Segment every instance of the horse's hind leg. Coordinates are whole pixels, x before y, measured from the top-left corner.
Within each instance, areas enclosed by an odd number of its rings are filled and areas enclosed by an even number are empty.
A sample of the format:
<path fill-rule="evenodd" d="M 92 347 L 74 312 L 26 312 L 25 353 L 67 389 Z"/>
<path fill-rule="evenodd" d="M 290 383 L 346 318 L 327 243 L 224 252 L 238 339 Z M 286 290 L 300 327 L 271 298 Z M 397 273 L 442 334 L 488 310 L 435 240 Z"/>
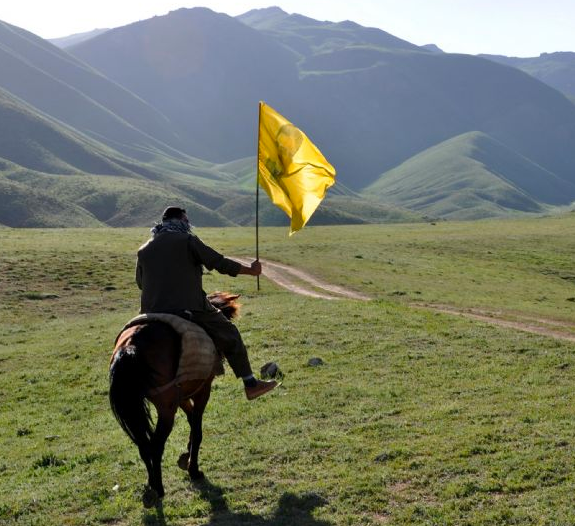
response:
<path fill-rule="evenodd" d="M 162 479 L 162 469 L 161 464 L 166 441 L 172 430 L 174 423 L 175 409 L 169 406 L 158 406 L 158 417 L 156 427 L 151 442 L 151 461 L 152 469 L 149 473 L 149 486 L 157 492 L 159 499 L 165 495 Z"/>
<path fill-rule="evenodd" d="M 189 399 L 181 403 L 180 406 L 186 414 L 190 427 L 190 436 L 188 444 L 188 452 L 180 457 L 179 466 L 185 469 L 187 463 L 187 469 L 191 479 L 194 480 L 202 479 L 204 476 L 203 472 L 199 470 L 199 466 L 198 461 L 199 451 L 203 436 L 202 431 L 202 420 L 204 411 L 210 397 L 211 391 L 211 381 L 207 381 L 201 388 L 192 395 L 193 404 Z"/>
<path fill-rule="evenodd" d="M 187 471 L 189 466 L 191 445 L 192 439 L 190 430 L 189 442 L 188 440 L 187 449 L 179 457 L 178 461 L 178 465 L 182 470 Z M 192 422 L 193 408 L 193 404 L 191 399 L 184 399 L 180 404 L 180 408 L 185 412 L 191 431 Z"/>

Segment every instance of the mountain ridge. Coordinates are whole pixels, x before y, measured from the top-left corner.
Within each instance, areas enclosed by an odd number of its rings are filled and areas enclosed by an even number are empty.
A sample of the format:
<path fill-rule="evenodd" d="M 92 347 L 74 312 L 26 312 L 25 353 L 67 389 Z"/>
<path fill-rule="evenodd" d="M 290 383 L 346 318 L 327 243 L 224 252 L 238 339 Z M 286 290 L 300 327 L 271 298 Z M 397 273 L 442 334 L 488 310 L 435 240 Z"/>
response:
<path fill-rule="evenodd" d="M 0 126 L 0 180 L 14 196 L 26 186 L 68 205 L 80 203 L 86 210 L 85 220 L 114 225 L 150 221 L 164 203 L 180 200 L 208 225 L 247 224 L 254 219 L 249 202 L 254 183 L 258 101 L 264 100 L 306 132 L 338 170 L 338 184 L 328 194 L 314 221 L 359 223 L 430 217 L 466 218 L 544 212 L 575 200 L 575 153 L 572 146 L 575 135 L 575 106 L 554 88 L 515 68 L 482 57 L 445 53 L 412 44 L 383 31 L 350 22 L 319 21 L 275 8 L 253 10 L 234 18 L 205 8 L 182 8 L 161 16 L 108 30 L 63 50 L 19 28 L 0 22 L 0 65 L 7 74 L 0 77 L 0 109 L 11 112 L 18 135 Z M 397 173 L 407 174 L 413 186 L 368 203 L 371 190 L 385 187 Z M 446 181 L 439 178 L 440 161 L 451 167 Z M 272 223 L 285 221 L 272 207 L 266 215 Z M 391 213 L 392 207 L 408 204 L 414 212 Z M 427 195 L 417 195 L 417 187 L 424 187 Z"/>
<path fill-rule="evenodd" d="M 502 55 L 478 55 L 484 58 L 519 69 L 545 83 L 563 93 L 572 99 L 575 99 L 575 52 L 556 52 L 552 53 L 543 53 L 536 57 L 529 57 L 525 58 L 515 57 L 510 57 Z"/>

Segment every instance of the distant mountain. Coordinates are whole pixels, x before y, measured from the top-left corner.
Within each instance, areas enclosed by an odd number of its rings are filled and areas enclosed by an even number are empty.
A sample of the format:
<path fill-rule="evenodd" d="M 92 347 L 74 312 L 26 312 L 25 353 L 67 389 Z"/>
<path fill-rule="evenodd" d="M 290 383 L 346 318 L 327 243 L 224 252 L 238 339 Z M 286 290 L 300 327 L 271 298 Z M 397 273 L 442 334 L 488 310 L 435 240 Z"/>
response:
<path fill-rule="evenodd" d="M 429 44 L 421 46 L 422 48 L 434 53 L 444 53 L 444 51 L 435 44 Z"/>
<path fill-rule="evenodd" d="M 101 34 L 109 30 L 109 27 L 104 29 L 95 29 L 91 31 L 80 33 L 73 34 L 68 36 L 58 38 L 48 39 L 48 41 L 60 48 L 64 48 L 81 43 L 82 42 L 88 40 Z"/>
<path fill-rule="evenodd" d="M 480 56 L 496 62 L 517 68 L 523 71 L 562 92 L 570 98 L 575 100 L 575 52 L 557 52 L 555 53 L 544 53 L 537 57 L 527 58 L 509 57 L 498 55 L 480 55 Z"/>
<path fill-rule="evenodd" d="M 289 14 L 277 7 L 271 7 L 262 9 L 255 9 L 237 17 L 238 20 L 251 27 L 269 35 L 302 56 L 307 56 L 357 46 L 373 46 L 379 49 L 416 51 L 421 50 L 418 46 L 392 35 L 380 29 L 364 27 L 352 21 L 347 21 L 336 23 L 325 21 L 320 21 L 297 14 Z"/>
<path fill-rule="evenodd" d="M 190 154 L 211 161 L 224 162 L 255 154 L 257 104 L 260 99 L 273 100 L 276 94 L 287 93 L 295 94 L 298 90 L 298 74 L 295 56 L 282 45 L 231 17 L 203 8 L 176 10 L 165 16 L 154 18 L 111 30 L 98 37 L 69 48 L 71 53 L 140 97 L 168 118 L 173 131 L 181 140 L 178 147 Z"/>
<path fill-rule="evenodd" d="M 251 11 L 235 19 L 203 8 L 185 9 L 111 31 L 71 48 L 71 52 L 159 109 L 177 126 L 178 135 L 186 138 L 186 152 L 218 163 L 253 155 L 257 101 L 263 99 L 307 132 L 337 168 L 341 182 L 358 191 L 383 173 L 425 149 L 462 133 L 478 130 L 490 135 L 559 177 L 574 181 L 575 149 L 571 148 L 575 130 L 575 106 L 550 87 L 513 69 L 477 57 L 429 52 L 377 29 L 363 27 L 350 22 L 337 23 L 321 22 L 297 15 L 290 15 L 277 8 Z"/>
<path fill-rule="evenodd" d="M 432 216 L 455 219 L 473 219 L 519 212 L 542 212 L 545 208 L 541 202 L 554 204 L 565 203 L 563 195 L 574 195 L 575 185 L 560 179 L 498 141 L 481 132 L 469 132 L 451 139 L 422 152 L 394 169 L 384 174 L 364 191 L 365 195 L 380 202 L 397 204 Z"/>
<path fill-rule="evenodd" d="M 163 16 L 112 29 L 63 50 L 22 29 L 0 23 L 0 224 L 13 226 L 128 225 L 149 224 L 167 203 L 179 202 L 193 211 L 193 221 L 199 225 L 252 224 L 258 100 L 265 100 L 308 134 L 338 170 L 337 183 L 312 219 L 312 224 L 410 221 L 428 217 L 471 218 L 546 211 L 575 201 L 575 105 L 557 90 L 515 68 L 480 57 L 443 53 L 432 47 L 419 47 L 376 28 L 367 28 L 350 21 L 335 23 L 315 20 L 275 8 L 255 10 L 235 18 L 203 8 L 177 10 Z M 264 199 L 262 211 L 263 224 L 286 224 L 284 215 Z M 43 197 L 49 204 L 44 215 L 36 210 Z"/>
<path fill-rule="evenodd" d="M 39 110 L 124 153 L 142 160 L 150 160 L 157 151 L 185 158 L 175 150 L 180 142 L 167 118 L 154 108 L 124 88 L 106 78 L 100 73 L 44 40 L 22 29 L 0 22 L 0 87 L 11 93 Z"/>

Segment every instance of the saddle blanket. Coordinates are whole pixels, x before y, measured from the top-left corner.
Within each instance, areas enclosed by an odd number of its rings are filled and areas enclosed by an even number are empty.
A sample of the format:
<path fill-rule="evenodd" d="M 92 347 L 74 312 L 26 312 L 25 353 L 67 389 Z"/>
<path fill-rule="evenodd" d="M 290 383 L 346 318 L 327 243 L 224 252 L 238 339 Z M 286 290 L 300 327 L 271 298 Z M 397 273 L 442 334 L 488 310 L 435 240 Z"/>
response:
<path fill-rule="evenodd" d="M 181 354 L 178 368 L 175 379 L 163 386 L 150 390 L 150 394 L 158 394 L 168 389 L 173 385 L 177 385 L 190 380 L 206 379 L 213 375 L 224 375 L 223 358 L 217 351 L 213 342 L 203 328 L 196 324 L 176 315 L 160 313 L 149 313 L 137 316 L 128 322 L 121 331 L 117 341 L 125 330 L 136 325 L 148 322 L 157 321 L 170 325 L 181 337 Z"/>

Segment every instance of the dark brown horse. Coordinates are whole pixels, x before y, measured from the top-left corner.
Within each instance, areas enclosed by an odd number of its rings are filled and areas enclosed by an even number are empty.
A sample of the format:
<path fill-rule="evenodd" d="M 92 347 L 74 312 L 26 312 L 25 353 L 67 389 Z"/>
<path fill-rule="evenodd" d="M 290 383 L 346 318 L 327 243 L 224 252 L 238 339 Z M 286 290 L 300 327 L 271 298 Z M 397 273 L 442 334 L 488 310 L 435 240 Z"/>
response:
<path fill-rule="evenodd" d="M 179 458 L 178 465 L 187 471 L 193 481 L 204 477 L 198 466 L 198 455 L 202 437 L 202 417 L 210 396 L 214 375 L 202 380 L 193 380 L 176 385 L 172 383 L 176 375 L 181 349 L 181 337 L 168 324 L 154 321 L 131 327 L 122 332 L 117 341 L 110 367 L 110 386 L 109 397 L 112 410 L 120 425 L 137 447 L 148 472 L 148 484 L 143 496 L 144 506 L 149 507 L 155 505 L 164 495 L 161 466 L 162 458 L 166 441 L 171 432 L 178 407 L 186 413 L 190 428 L 190 434 L 187 449 Z M 209 296 L 210 301 L 230 319 L 239 313 L 238 295 L 217 292 Z M 154 429 L 148 401 L 156 407 L 157 421 Z M 149 393 L 171 383 L 170 387 L 154 395 Z"/>

